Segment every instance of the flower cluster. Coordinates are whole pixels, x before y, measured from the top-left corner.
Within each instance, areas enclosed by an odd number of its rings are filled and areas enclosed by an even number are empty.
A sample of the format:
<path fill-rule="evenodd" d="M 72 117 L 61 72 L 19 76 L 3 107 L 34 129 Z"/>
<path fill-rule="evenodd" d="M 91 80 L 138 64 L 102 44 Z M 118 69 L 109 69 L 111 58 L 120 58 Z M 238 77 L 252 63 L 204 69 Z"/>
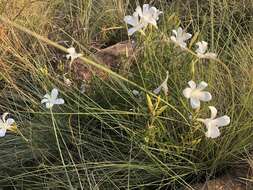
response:
<path fill-rule="evenodd" d="M 136 31 L 141 31 L 149 24 L 150 24 L 156 28 L 157 28 L 157 22 L 159 19 L 159 15 L 163 13 L 156 8 L 157 7 L 152 7 L 148 4 L 144 4 L 142 9 L 139 5 L 133 14 L 134 15 L 128 15 L 124 17 L 124 21 L 128 24 L 132 26 L 132 28 L 128 29 L 128 34 L 129 36 L 133 35 Z M 180 27 L 177 29 L 172 30 L 172 34 L 173 34 L 170 38 L 171 41 L 183 49 L 187 49 L 187 45 L 186 41 L 190 39 L 192 36 L 192 34 L 188 33 L 185 31 Z M 217 54 L 209 52 L 207 52 L 208 44 L 208 43 L 204 41 L 200 41 L 196 43 L 197 48 L 195 51 L 198 58 L 203 59 L 215 59 L 217 58 Z"/>
<path fill-rule="evenodd" d="M 148 24 L 150 24 L 155 27 L 157 28 L 157 22 L 159 19 L 159 15 L 163 13 L 154 7 L 150 7 L 149 4 L 144 4 L 143 6 L 143 10 L 140 6 L 138 6 L 132 16 L 130 15 L 125 16 L 124 21 L 133 27 L 128 30 L 128 35 L 130 36 L 136 32 L 137 31 L 139 31 L 146 27 L 147 27 Z"/>
<path fill-rule="evenodd" d="M 190 99 L 190 103 L 192 108 L 195 109 L 199 109 L 200 107 L 200 101 L 207 102 L 211 100 L 213 96 L 208 92 L 203 90 L 209 85 L 207 83 L 203 81 L 198 84 L 198 85 L 193 81 L 192 80 L 188 82 L 189 87 L 185 88 L 183 91 L 183 95 L 188 99 Z M 212 138 L 216 138 L 221 135 L 220 134 L 219 127 L 228 125 L 230 123 L 230 119 L 231 118 L 226 115 L 218 118 L 216 118 L 217 113 L 217 109 L 213 106 L 208 106 L 211 111 L 211 117 L 206 119 L 204 119 L 198 118 L 197 120 L 205 124 L 207 130 L 206 134 L 205 132 L 206 137 Z"/>
<path fill-rule="evenodd" d="M 138 6 L 132 16 L 125 16 L 124 21 L 133 27 L 128 30 L 128 35 L 131 35 L 137 31 L 142 31 L 149 23 L 157 28 L 157 21 L 159 18 L 159 14 L 163 13 L 154 7 L 150 7 L 148 4 L 144 4 L 142 9 Z M 203 90 L 209 85 L 203 81 L 197 84 L 192 80 L 188 82 L 189 87 L 188 87 L 183 90 L 183 94 L 186 98 L 190 100 L 190 104 L 193 109 L 199 109 L 201 105 L 201 101 L 206 103 L 212 99 L 212 95 L 208 92 Z M 197 118 L 197 120 L 204 123 L 207 129 L 206 136 L 212 138 L 217 138 L 220 134 L 219 127 L 228 125 L 230 123 L 230 119 L 227 115 L 217 118 L 216 117 L 217 113 L 217 109 L 212 106 L 208 106 L 211 111 L 211 117 L 206 119 Z M 170 38 L 171 42 L 172 42 L 184 50 L 187 49 L 187 40 L 191 39 L 192 34 L 188 33 L 180 27 L 179 28 L 172 30 L 172 35 Z M 205 41 L 200 41 L 196 43 L 197 48 L 195 51 L 195 55 L 200 59 L 216 59 L 218 54 L 212 53 L 207 51 L 208 47 L 208 43 Z M 168 88 L 167 84 L 169 76 L 167 70 L 167 75 L 165 79 L 160 86 L 153 91 L 154 94 L 159 94 L 162 89 L 167 96 L 168 94 Z"/>
<path fill-rule="evenodd" d="M 180 27 L 176 30 L 172 30 L 173 35 L 170 37 L 171 41 L 183 49 L 185 49 L 187 48 L 187 44 L 186 41 L 190 39 L 192 36 L 192 34 L 186 32 Z M 198 58 L 201 59 L 215 59 L 217 58 L 217 54 L 209 52 L 207 52 L 208 44 L 208 43 L 204 41 L 199 41 L 201 42 L 197 42 L 196 45 L 198 47 L 195 51 Z"/>

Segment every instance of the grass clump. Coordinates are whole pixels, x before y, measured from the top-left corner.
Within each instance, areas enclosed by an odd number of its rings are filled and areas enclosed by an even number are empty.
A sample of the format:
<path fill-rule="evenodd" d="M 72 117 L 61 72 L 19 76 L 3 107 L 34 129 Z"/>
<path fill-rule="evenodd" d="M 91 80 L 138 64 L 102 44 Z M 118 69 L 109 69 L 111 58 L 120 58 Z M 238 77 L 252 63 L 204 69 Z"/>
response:
<path fill-rule="evenodd" d="M 163 11 L 158 24 L 158 29 L 151 27 L 145 30 L 145 36 L 138 32 L 131 38 L 127 36 L 126 26 L 123 20 L 124 16 L 132 13 L 137 1 L 86 1 L 80 0 L 72 1 L 58 0 L 56 1 L 25 3 L 25 8 L 19 10 L 9 8 L 16 3 L 1 1 L 1 20 L 0 61 L 1 69 L 0 74 L 1 112 L 9 112 L 16 122 L 18 129 L 18 135 L 11 133 L 0 139 L 1 164 L 0 187 L 19 189 L 166 189 L 183 189 L 194 184 L 223 174 L 241 160 L 240 156 L 252 149 L 252 115 L 253 103 L 252 88 L 253 60 L 252 43 L 252 2 L 246 1 L 242 4 L 232 0 L 228 1 L 211 0 L 203 3 L 199 1 L 155 2 L 156 7 Z M 133 53 L 127 52 L 125 56 L 120 57 L 121 63 L 118 69 L 108 67 L 96 58 L 97 53 L 109 46 L 128 39 L 134 41 Z M 193 110 L 183 94 L 189 80 L 206 81 L 209 85 L 207 89 L 213 96 L 212 102 L 201 103 L 201 110 Z M 230 125 L 221 128 L 220 138 L 212 139 L 205 137 L 206 127 L 197 118 L 210 118 L 208 106 L 215 106 L 218 111 L 218 116 L 229 115 L 231 119 Z M 84 55 L 77 60 L 95 74 L 102 70 L 107 76 L 94 75 L 88 84 L 76 77 L 69 67 L 69 62 L 65 57 L 67 48 L 73 46 Z M 183 27 L 194 36 L 188 42 L 189 49 L 183 50 L 170 42 L 171 31 L 179 26 Z M 54 106 L 50 111 L 40 102 L 44 95 L 56 87 L 59 91 L 59 97 L 65 100 L 65 105 Z M 218 59 L 213 60 L 199 59 L 195 56 L 196 42 L 204 40 L 208 41 L 210 52 L 218 52 Z M 168 96 L 161 91 L 159 97 L 152 92 L 165 80 L 168 70 Z M 67 77 L 72 83 L 68 86 L 63 77 Z"/>

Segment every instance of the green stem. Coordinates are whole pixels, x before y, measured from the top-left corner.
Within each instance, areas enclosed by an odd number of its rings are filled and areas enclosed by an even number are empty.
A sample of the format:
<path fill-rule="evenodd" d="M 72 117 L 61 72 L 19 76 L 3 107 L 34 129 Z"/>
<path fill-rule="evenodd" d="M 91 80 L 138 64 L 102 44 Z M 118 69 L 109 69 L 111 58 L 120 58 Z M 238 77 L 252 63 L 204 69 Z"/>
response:
<path fill-rule="evenodd" d="M 21 132 L 21 131 L 17 129 L 17 134 L 19 134 L 26 142 L 30 142 L 29 141 Z"/>
<path fill-rule="evenodd" d="M 67 179 L 68 179 L 69 184 L 71 188 L 72 190 L 73 188 L 73 187 L 71 183 L 70 177 L 69 177 L 68 173 L 64 160 L 60 145 L 57 132 L 56 125 L 55 125 L 53 113 L 52 108 L 50 108 L 51 117 L 54 130 L 55 138 L 56 136 L 56 141 L 60 156 L 62 163 L 63 164 Z"/>

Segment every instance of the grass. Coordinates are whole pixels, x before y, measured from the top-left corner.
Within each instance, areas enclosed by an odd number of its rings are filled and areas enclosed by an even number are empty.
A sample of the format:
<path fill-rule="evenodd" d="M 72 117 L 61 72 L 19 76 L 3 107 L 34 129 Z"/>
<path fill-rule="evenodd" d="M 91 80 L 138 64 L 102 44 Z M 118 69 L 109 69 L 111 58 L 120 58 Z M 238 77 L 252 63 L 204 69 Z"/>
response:
<path fill-rule="evenodd" d="M 133 1 L 76 0 L 71 2 L 66 0 L 48 1 L 8 1 L 0 0 L 1 18 L 5 18 L 1 21 L 0 60 L 1 67 L 0 76 L 0 108 L 1 112 L 9 112 L 16 121 L 17 125 L 23 136 L 10 133 L 0 140 L 0 186 L 7 189 L 172 189 L 183 189 L 199 182 L 214 178 L 226 172 L 242 159 L 252 148 L 252 136 L 253 82 L 252 76 L 253 70 L 253 40 L 251 36 L 253 31 L 252 16 L 253 4 L 251 0 L 239 2 L 235 0 L 184 1 L 170 2 L 158 1 L 150 2 L 164 12 L 159 21 L 159 29 L 148 28 L 145 36 L 137 33 L 133 39 L 136 43 L 135 53 L 132 58 L 122 56 L 123 64 L 129 61 L 131 68 L 114 72 L 94 62 L 93 55 L 97 48 L 104 48 L 121 41 L 128 40 L 126 27 L 123 21 L 124 15 L 131 14 L 137 2 Z M 73 45 L 84 54 L 83 64 L 90 64 L 110 74 L 106 81 L 94 76 L 85 94 L 80 91 L 82 81 L 77 80 L 73 74 L 69 76 L 73 83 L 70 87 L 63 83 L 63 76 L 69 63 L 64 57 L 66 48 Z M 168 41 L 172 30 L 180 25 L 195 35 L 190 42 L 190 48 L 195 50 L 195 43 L 199 40 L 209 41 L 211 51 L 218 52 L 220 61 L 198 60 L 193 54 L 181 50 Z M 181 93 L 190 79 L 197 81 L 203 80 L 209 83 L 208 91 L 212 93 L 214 99 L 209 103 L 202 104 L 200 111 L 195 113 L 190 107 L 188 102 Z M 213 105 L 217 107 L 219 115 L 230 115 L 232 124 L 221 129 L 221 137 L 212 140 L 205 137 L 205 127 L 195 120 L 198 117 L 209 117 L 208 105 Z M 169 71 L 169 96 L 161 95 L 161 101 L 157 109 L 167 106 L 165 110 L 155 117 L 149 111 L 146 94 L 150 96 L 154 105 L 158 98 L 151 92 L 166 78 L 166 71 Z M 54 87 L 60 88 L 60 97 L 65 99 L 66 104 L 54 107 L 52 113 L 39 103 L 44 94 Z M 140 97 L 135 97 L 131 91 L 135 89 L 141 92 Z M 195 61 L 195 73 L 190 72 Z M 13 22 L 6 24 L 6 18 Z M 191 114 L 194 119 L 189 120 Z M 147 128 L 152 124 L 153 128 Z"/>

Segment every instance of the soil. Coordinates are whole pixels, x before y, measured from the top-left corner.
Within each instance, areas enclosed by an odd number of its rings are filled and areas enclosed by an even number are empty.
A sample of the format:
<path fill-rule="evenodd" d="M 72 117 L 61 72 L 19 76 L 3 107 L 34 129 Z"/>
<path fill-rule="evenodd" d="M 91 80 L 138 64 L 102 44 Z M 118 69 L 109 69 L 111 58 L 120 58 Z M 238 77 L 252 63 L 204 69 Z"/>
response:
<path fill-rule="evenodd" d="M 187 190 L 253 190 L 253 183 L 244 179 L 251 179 L 252 181 L 253 177 L 252 169 L 248 164 L 247 166 L 243 166 L 237 167 L 233 169 L 227 174 L 219 178 L 212 180 L 206 181 L 205 183 L 193 185 L 192 188 L 188 188 Z"/>

